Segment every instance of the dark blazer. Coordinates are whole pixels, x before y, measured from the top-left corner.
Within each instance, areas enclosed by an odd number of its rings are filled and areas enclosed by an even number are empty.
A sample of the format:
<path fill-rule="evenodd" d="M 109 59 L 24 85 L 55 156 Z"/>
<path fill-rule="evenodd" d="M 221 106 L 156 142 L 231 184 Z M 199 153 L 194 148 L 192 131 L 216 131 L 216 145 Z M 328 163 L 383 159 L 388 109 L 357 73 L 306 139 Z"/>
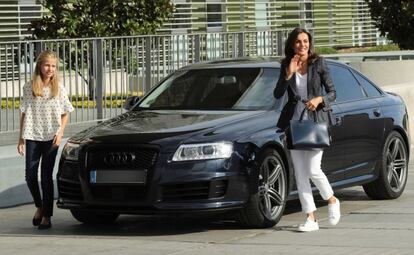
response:
<path fill-rule="evenodd" d="M 307 91 L 309 96 L 304 100 L 309 100 L 317 96 L 323 96 L 323 102 L 325 103 L 320 104 L 316 110 L 318 120 L 323 121 L 328 121 L 329 124 L 332 124 L 330 102 L 333 102 L 336 98 L 336 92 L 325 60 L 323 57 L 319 57 L 312 63 L 308 64 Z M 275 98 L 281 98 L 287 90 L 288 94 L 288 101 L 282 110 L 277 126 L 282 129 L 285 130 L 289 124 L 289 122 L 292 118 L 295 110 L 296 105 L 300 99 L 297 97 L 295 74 L 288 80 L 285 79 L 286 75 L 286 64 L 282 63 L 281 68 L 280 76 L 274 91 Z M 327 94 L 323 95 L 323 88 Z"/>

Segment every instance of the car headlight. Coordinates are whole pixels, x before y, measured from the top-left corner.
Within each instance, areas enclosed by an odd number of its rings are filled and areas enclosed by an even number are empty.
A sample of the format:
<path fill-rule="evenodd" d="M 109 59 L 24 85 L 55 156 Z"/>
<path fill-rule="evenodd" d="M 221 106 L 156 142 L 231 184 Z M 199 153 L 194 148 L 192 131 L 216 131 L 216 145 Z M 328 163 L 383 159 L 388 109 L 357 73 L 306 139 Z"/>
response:
<path fill-rule="evenodd" d="M 213 143 L 191 144 L 186 144 L 180 145 L 176 152 L 174 154 L 172 161 L 182 161 L 199 160 L 212 159 L 229 158 L 233 151 L 233 144 L 229 142 L 217 142 Z"/>
<path fill-rule="evenodd" d="M 71 142 L 67 142 L 64 147 L 62 151 L 62 157 L 63 157 L 68 160 L 78 161 L 79 152 L 79 148 L 80 144 Z"/>

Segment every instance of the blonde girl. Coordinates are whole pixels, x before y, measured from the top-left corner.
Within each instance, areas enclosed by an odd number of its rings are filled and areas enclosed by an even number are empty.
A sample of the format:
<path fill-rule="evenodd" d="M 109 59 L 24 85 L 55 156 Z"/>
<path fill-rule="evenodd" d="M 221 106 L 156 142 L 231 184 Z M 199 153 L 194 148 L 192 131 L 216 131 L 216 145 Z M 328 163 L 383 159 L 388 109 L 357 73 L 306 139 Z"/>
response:
<path fill-rule="evenodd" d="M 31 223 L 39 229 L 47 229 L 51 227 L 51 217 L 53 214 L 53 200 L 54 196 L 53 175 L 53 170 L 57 153 L 68 119 L 68 113 L 73 111 L 74 109 L 69 100 L 65 88 L 59 84 L 58 67 L 58 59 L 56 54 L 49 49 L 40 53 L 37 59 L 35 69 L 31 81 L 24 85 L 23 90 L 23 97 L 20 109 L 21 110 L 20 121 L 20 130 L 17 148 L 19 155 L 25 155 L 25 175 L 27 184 L 37 208 Z M 41 164 L 41 194 L 38 183 L 38 174 L 39 164 Z"/>

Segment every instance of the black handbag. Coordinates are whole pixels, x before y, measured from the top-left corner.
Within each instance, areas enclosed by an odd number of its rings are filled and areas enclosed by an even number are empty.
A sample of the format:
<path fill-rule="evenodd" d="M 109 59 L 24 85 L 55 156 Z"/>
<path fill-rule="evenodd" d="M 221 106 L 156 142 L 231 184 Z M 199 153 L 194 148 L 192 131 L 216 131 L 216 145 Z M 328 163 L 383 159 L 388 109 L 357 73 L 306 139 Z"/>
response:
<path fill-rule="evenodd" d="M 315 112 L 310 111 L 305 107 L 300 116 L 299 120 L 290 120 L 290 124 L 287 130 L 288 146 L 289 149 L 305 150 L 320 149 L 326 148 L 330 146 L 331 136 L 330 138 L 329 126 L 326 121 L 319 121 Z M 307 115 L 314 115 L 313 120 L 309 118 L 303 120 L 305 111 L 312 113 Z"/>

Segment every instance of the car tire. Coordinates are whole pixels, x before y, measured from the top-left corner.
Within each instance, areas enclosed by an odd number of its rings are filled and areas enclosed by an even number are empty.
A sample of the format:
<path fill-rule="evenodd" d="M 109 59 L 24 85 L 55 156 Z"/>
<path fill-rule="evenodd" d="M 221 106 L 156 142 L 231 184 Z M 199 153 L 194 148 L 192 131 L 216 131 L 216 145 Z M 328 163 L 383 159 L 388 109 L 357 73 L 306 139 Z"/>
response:
<path fill-rule="evenodd" d="M 379 175 L 376 180 L 363 186 L 365 192 L 371 199 L 394 199 L 399 197 L 405 189 L 408 171 L 408 150 L 403 138 L 398 132 L 392 131 L 388 136 L 383 146 L 382 153 L 382 157 L 378 167 Z"/>
<path fill-rule="evenodd" d="M 81 210 L 71 209 L 70 211 L 73 217 L 80 222 L 87 224 L 108 224 L 112 223 L 118 218 L 119 214 L 117 213 L 106 213 L 90 211 L 85 211 Z"/>
<path fill-rule="evenodd" d="M 250 198 L 245 208 L 241 209 L 239 216 L 240 221 L 243 226 L 253 228 L 265 228 L 272 227 L 278 223 L 283 214 L 286 203 L 288 182 L 287 184 L 287 172 L 283 161 L 280 155 L 276 150 L 271 149 L 267 149 L 259 156 L 258 165 L 260 170 L 258 184 L 259 185 L 258 190 L 255 194 L 250 195 Z"/>

